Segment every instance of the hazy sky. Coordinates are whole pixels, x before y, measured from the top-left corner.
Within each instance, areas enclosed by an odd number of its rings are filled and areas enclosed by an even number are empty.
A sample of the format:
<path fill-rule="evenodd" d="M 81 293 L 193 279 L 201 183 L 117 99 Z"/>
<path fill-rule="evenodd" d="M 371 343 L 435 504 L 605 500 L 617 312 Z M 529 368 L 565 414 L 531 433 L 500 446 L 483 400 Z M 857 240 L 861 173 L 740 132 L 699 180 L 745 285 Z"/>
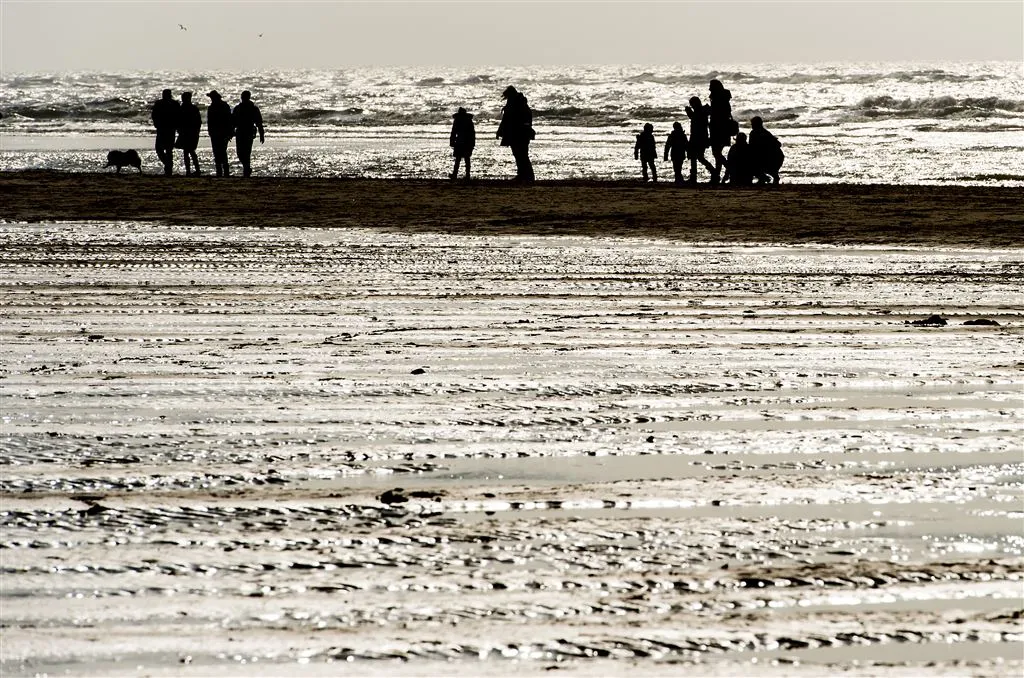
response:
<path fill-rule="evenodd" d="M 194 69 L 337 68 L 359 65 L 505 65 L 581 63 L 720 64 L 748 62 L 1018 60 L 1024 58 L 1024 0 L 912 1 L 779 2 L 774 0 L 695 2 L 491 1 L 195 0 L 0 0 L 0 70 L 5 74 L 29 71 Z"/>

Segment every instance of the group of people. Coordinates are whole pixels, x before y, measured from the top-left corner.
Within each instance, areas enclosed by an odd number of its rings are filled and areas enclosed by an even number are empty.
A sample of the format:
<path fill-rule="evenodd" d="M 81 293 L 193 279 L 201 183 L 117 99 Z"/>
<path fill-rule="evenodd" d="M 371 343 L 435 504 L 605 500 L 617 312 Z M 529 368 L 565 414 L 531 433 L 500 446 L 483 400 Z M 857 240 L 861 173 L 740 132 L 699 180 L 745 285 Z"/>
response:
<path fill-rule="evenodd" d="M 536 135 L 532 123 L 532 111 L 525 96 L 510 84 L 501 94 L 505 102 L 496 135 L 500 141 L 500 145 L 510 147 L 516 164 L 516 181 L 531 182 L 536 178 L 529 155 L 529 145 Z M 460 164 L 464 162 L 466 179 L 470 178 L 471 158 L 476 139 L 473 115 L 467 112 L 465 108 L 460 107 L 453 117 L 453 122 L 450 138 L 450 145 L 453 149 L 454 165 L 450 178 L 454 181 L 458 176 Z"/>
<path fill-rule="evenodd" d="M 749 136 L 739 131 L 739 124 L 732 118 L 731 93 L 715 78 L 709 85 L 709 103 L 705 106 L 697 96 L 691 97 L 685 110 L 690 122 L 689 137 L 676 121 L 664 145 L 664 161 L 671 159 L 676 183 L 682 183 L 684 161 L 690 160 L 689 183 L 696 183 L 698 163 L 708 170 L 711 184 L 749 185 L 753 183 L 777 183 L 784 157 L 779 140 L 764 128 L 761 117 L 752 117 Z M 207 127 L 218 177 L 230 175 L 226 146 L 233 137 L 236 142 L 236 151 L 245 177 L 251 176 L 251 151 L 256 136 L 263 144 L 265 137 L 263 119 L 248 90 L 241 92 L 240 102 L 232 109 L 214 89 L 206 95 L 212 100 L 207 112 Z M 192 100 L 192 92 L 182 92 L 180 103 L 174 99 L 170 89 L 165 89 L 152 109 L 152 118 L 156 131 L 156 151 L 168 176 L 173 173 L 174 148 L 182 149 L 186 176 L 201 174 L 196 152 L 202 126 L 202 115 Z M 496 135 L 502 145 L 511 149 L 516 165 L 516 181 L 532 182 L 535 177 L 528 146 L 536 137 L 528 99 L 511 84 L 501 94 L 505 101 Z M 449 178 L 456 179 L 464 163 L 466 179 L 470 178 L 471 158 L 476 142 L 474 115 L 460 107 L 453 117 L 450 141 L 454 156 L 454 167 Z M 648 123 L 636 138 L 633 157 L 640 160 L 643 179 L 657 181 L 657 145 L 652 124 Z M 708 147 L 712 151 L 714 165 L 705 156 Z"/>
<path fill-rule="evenodd" d="M 675 122 L 664 146 L 664 161 L 672 160 L 675 181 L 682 184 L 684 162 L 688 157 L 690 161 L 689 183 L 697 183 L 697 163 L 709 170 L 711 184 L 728 183 L 734 185 L 750 185 L 755 182 L 779 184 L 779 171 L 785 158 L 779 140 L 764 127 L 762 118 L 758 115 L 750 119 L 751 128 L 749 136 L 739 131 L 739 124 L 732 118 L 731 93 L 718 79 L 712 79 L 709 86 L 709 104 L 703 105 L 699 97 L 691 97 L 685 110 L 690 122 L 690 134 L 688 138 L 680 122 Z M 653 124 L 648 123 L 636 138 L 633 157 L 640 160 L 643 180 L 648 181 L 648 168 L 652 181 L 657 181 L 656 161 L 658 156 Z M 708 147 L 713 152 L 714 165 L 705 156 Z M 723 152 L 726 147 L 730 149 L 727 156 Z"/>
<path fill-rule="evenodd" d="M 212 100 L 207 110 L 207 127 L 214 158 L 216 176 L 230 177 L 230 167 L 227 154 L 227 145 L 233 137 L 236 142 L 236 152 L 243 169 L 243 176 L 251 177 L 251 154 L 254 141 L 258 133 L 260 144 L 264 143 L 265 134 L 261 112 L 251 99 L 251 93 L 247 90 L 241 93 L 240 102 L 232 109 L 217 91 L 213 90 L 206 95 Z M 200 110 L 192 101 L 192 92 L 182 92 L 180 103 L 173 98 L 172 89 L 163 89 L 162 98 L 153 105 L 151 117 L 156 130 L 155 150 L 164 167 L 164 174 L 170 176 L 173 172 L 174 148 L 182 149 L 186 176 L 200 175 L 200 166 L 196 152 L 201 134 L 202 118 Z"/>

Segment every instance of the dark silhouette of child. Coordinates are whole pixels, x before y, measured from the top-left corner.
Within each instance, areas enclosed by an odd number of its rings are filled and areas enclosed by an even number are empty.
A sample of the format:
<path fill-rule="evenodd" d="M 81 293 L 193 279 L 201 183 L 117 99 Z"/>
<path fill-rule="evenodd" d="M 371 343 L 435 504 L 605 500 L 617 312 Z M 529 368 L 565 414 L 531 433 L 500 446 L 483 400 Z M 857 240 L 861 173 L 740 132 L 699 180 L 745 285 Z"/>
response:
<path fill-rule="evenodd" d="M 198 107 L 192 103 L 192 92 L 182 92 L 181 97 L 181 104 L 179 108 L 177 127 L 178 136 L 175 146 L 182 149 L 184 161 L 186 176 L 193 175 L 192 167 L 194 164 L 196 176 L 200 174 L 199 161 L 196 153 L 202 124 L 202 118 Z"/>
<path fill-rule="evenodd" d="M 219 92 L 213 90 L 206 95 L 212 100 L 207 110 L 207 126 L 216 169 L 216 176 L 230 176 L 230 172 L 227 151 L 227 146 L 234 133 L 231 108 L 228 103 L 223 100 Z"/>
<path fill-rule="evenodd" d="M 753 181 L 753 168 L 749 144 L 745 133 L 738 133 L 734 144 L 729 151 L 726 163 L 726 170 L 723 182 L 738 186 L 750 186 Z"/>
<path fill-rule="evenodd" d="M 690 160 L 690 170 L 689 183 L 696 183 L 697 163 L 699 162 L 712 174 L 711 183 L 718 183 L 714 167 L 705 157 L 706 148 L 710 145 L 708 122 L 711 107 L 702 105 L 698 96 L 690 97 L 689 105 L 685 107 L 685 111 L 690 120 L 690 131 L 689 144 L 687 149 Z"/>
<path fill-rule="evenodd" d="M 664 160 L 667 161 L 671 158 L 674 174 L 675 183 L 683 183 L 682 169 L 686 156 L 688 140 L 680 122 L 674 122 L 672 131 L 667 137 L 664 150 Z"/>
<path fill-rule="evenodd" d="M 756 116 L 751 119 L 751 130 L 749 136 L 749 142 L 754 176 L 758 179 L 759 183 L 769 183 L 768 177 L 772 179 L 770 183 L 779 184 L 779 172 L 784 160 L 784 155 L 779 140 L 764 127 L 762 117 Z"/>
<path fill-rule="evenodd" d="M 453 116 L 453 123 L 450 138 L 450 145 L 453 149 L 454 159 L 454 168 L 450 176 L 452 180 L 457 179 L 461 160 L 465 160 L 465 179 L 470 179 L 471 156 L 475 146 L 475 127 L 472 114 L 469 113 L 461 106 Z"/>
<path fill-rule="evenodd" d="M 640 134 L 636 135 L 636 142 L 634 148 L 634 157 L 641 161 L 642 174 L 645 182 L 648 180 L 648 168 L 649 166 L 653 181 L 657 182 L 656 160 L 657 156 L 657 146 L 654 134 L 654 128 L 652 124 L 647 123 Z"/>
<path fill-rule="evenodd" d="M 718 79 L 712 79 L 709 84 L 710 100 L 709 128 L 710 144 L 715 161 L 715 175 L 719 176 L 722 168 L 727 162 L 722 150 L 730 145 L 730 140 L 734 133 L 733 128 L 735 124 L 732 118 L 731 105 L 731 93 Z"/>
<path fill-rule="evenodd" d="M 507 102 L 502 109 L 502 116 L 495 136 L 501 139 L 500 145 L 510 147 L 516 162 L 517 169 L 516 180 L 528 182 L 533 182 L 535 177 L 532 163 L 529 157 L 529 144 L 535 137 L 535 132 L 532 126 L 532 111 L 525 96 L 514 87 L 510 85 L 503 91 L 502 96 Z"/>
<path fill-rule="evenodd" d="M 151 116 L 156 132 L 155 150 L 164 167 L 164 174 L 169 177 L 173 171 L 173 165 L 175 138 L 175 134 L 177 126 L 179 103 L 174 100 L 171 89 L 163 89 L 162 98 L 155 103 L 152 108 Z"/>

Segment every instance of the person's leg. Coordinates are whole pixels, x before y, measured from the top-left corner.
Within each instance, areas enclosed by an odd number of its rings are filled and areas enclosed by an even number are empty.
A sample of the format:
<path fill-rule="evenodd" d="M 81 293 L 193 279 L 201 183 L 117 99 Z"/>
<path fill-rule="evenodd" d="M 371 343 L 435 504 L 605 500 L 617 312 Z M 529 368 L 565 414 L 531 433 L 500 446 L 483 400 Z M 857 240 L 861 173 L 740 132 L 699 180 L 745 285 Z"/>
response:
<path fill-rule="evenodd" d="M 191 156 L 195 174 L 198 175 L 200 174 L 200 167 L 197 153 L 196 148 L 191 148 L 189 151 L 190 156 Z"/>
<path fill-rule="evenodd" d="M 466 155 L 465 160 L 465 177 L 468 181 L 470 179 L 471 159 L 471 155 Z"/>
<path fill-rule="evenodd" d="M 510 145 L 516 164 L 516 179 L 525 179 L 525 146 L 521 144 L 518 143 Z"/>
<path fill-rule="evenodd" d="M 697 161 L 695 156 L 691 151 L 690 158 L 690 173 L 688 181 L 691 183 L 695 183 L 697 179 L 696 177 L 697 169 Z"/>
<path fill-rule="evenodd" d="M 522 157 L 523 155 L 525 174 L 524 179 L 528 181 L 533 181 L 535 178 L 532 162 L 529 156 L 529 143 L 527 140 L 522 147 Z"/>
<path fill-rule="evenodd" d="M 641 160 L 642 179 L 644 182 L 648 181 L 647 160 Z"/>
<path fill-rule="evenodd" d="M 657 182 L 657 174 L 656 165 L 655 161 L 652 159 L 648 161 L 650 165 L 651 173 L 653 182 Z"/>
<path fill-rule="evenodd" d="M 189 153 L 187 149 L 183 149 L 183 159 L 185 170 L 186 176 L 191 176 L 191 165 Z"/>
<path fill-rule="evenodd" d="M 219 140 L 219 145 L 223 174 L 225 177 L 230 176 L 230 164 L 227 149 L 230 138 L 223 138 Z"/>
<path fill-rule="evenodd" d="M 457 179 L 461 159 L 459 155 L 455 155 L 454 160 L 454 166 L 453 170 L 450 175 L 450 179 L 453 180 Z"/>
<path fill-rule="evenodd" d="M 251 168 L 250 163 L 251 159 L 252 139 L 247 139 L 240 137 L 236 137 L 236 149 L 239 161 L 241 162 L 243 169 L 243 177 L 247 177 L 251 176 Z"/>

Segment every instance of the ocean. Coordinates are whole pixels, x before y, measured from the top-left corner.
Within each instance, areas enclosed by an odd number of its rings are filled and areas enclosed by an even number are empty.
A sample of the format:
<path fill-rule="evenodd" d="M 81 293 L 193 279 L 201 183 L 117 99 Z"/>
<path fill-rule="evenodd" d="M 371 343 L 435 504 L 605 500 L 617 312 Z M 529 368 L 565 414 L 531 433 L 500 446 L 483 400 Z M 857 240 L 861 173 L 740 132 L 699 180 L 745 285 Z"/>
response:
<path fill-rule="evenodd" d="M 0 170 L 46 168 L 80 172 L 102 170 L 107 150 L 133 148 L 142 152 L 145 172 L 159 172 L 148 115 L 162 88 L 192 92 L 205 111 L 206 92 L 217 88 L 233 105 L 242 89 L 250 89 L 266 120 L 267 142 L 255 151 L 254 170 L 258 175 L 396 178 L 441 178 L 452 170 L 448 139 L 452 113 L 461 105 L 476 115 L 478 141 L 473 169 L 478 178 L 508 178 L 515 172 L 511 154 L 493 137 L 500 115 L 502 89 L 511 83 L 527 95 L 534 112 L 537 137 L 531 150 L 539 179 L 626 179 L 639 176 L 639 163 L 632 158 L 634 135 L 649 121 L 662 144 L 674 121 L 687 122 L 683 108 L 691 95 L 707 97 L 708 80 L 718 77 L 732 93 L 733 115 L 747 131 L 750 117 L 758 114 L 783 143 L 787 158 L 781 174 L 784 182 L 1004 185 L 1024 186 L 1024 76 L 1019 62 L 951 63 L 753 64 L 729 66 L 576 66 L 456 68 L 399 67 L 326 70 L 191 73 L 175 72 L 4 74 L 0 81 Z M 204 137 L 200 147 L 200 159 L 210 168 L 213 158 Z"/>

